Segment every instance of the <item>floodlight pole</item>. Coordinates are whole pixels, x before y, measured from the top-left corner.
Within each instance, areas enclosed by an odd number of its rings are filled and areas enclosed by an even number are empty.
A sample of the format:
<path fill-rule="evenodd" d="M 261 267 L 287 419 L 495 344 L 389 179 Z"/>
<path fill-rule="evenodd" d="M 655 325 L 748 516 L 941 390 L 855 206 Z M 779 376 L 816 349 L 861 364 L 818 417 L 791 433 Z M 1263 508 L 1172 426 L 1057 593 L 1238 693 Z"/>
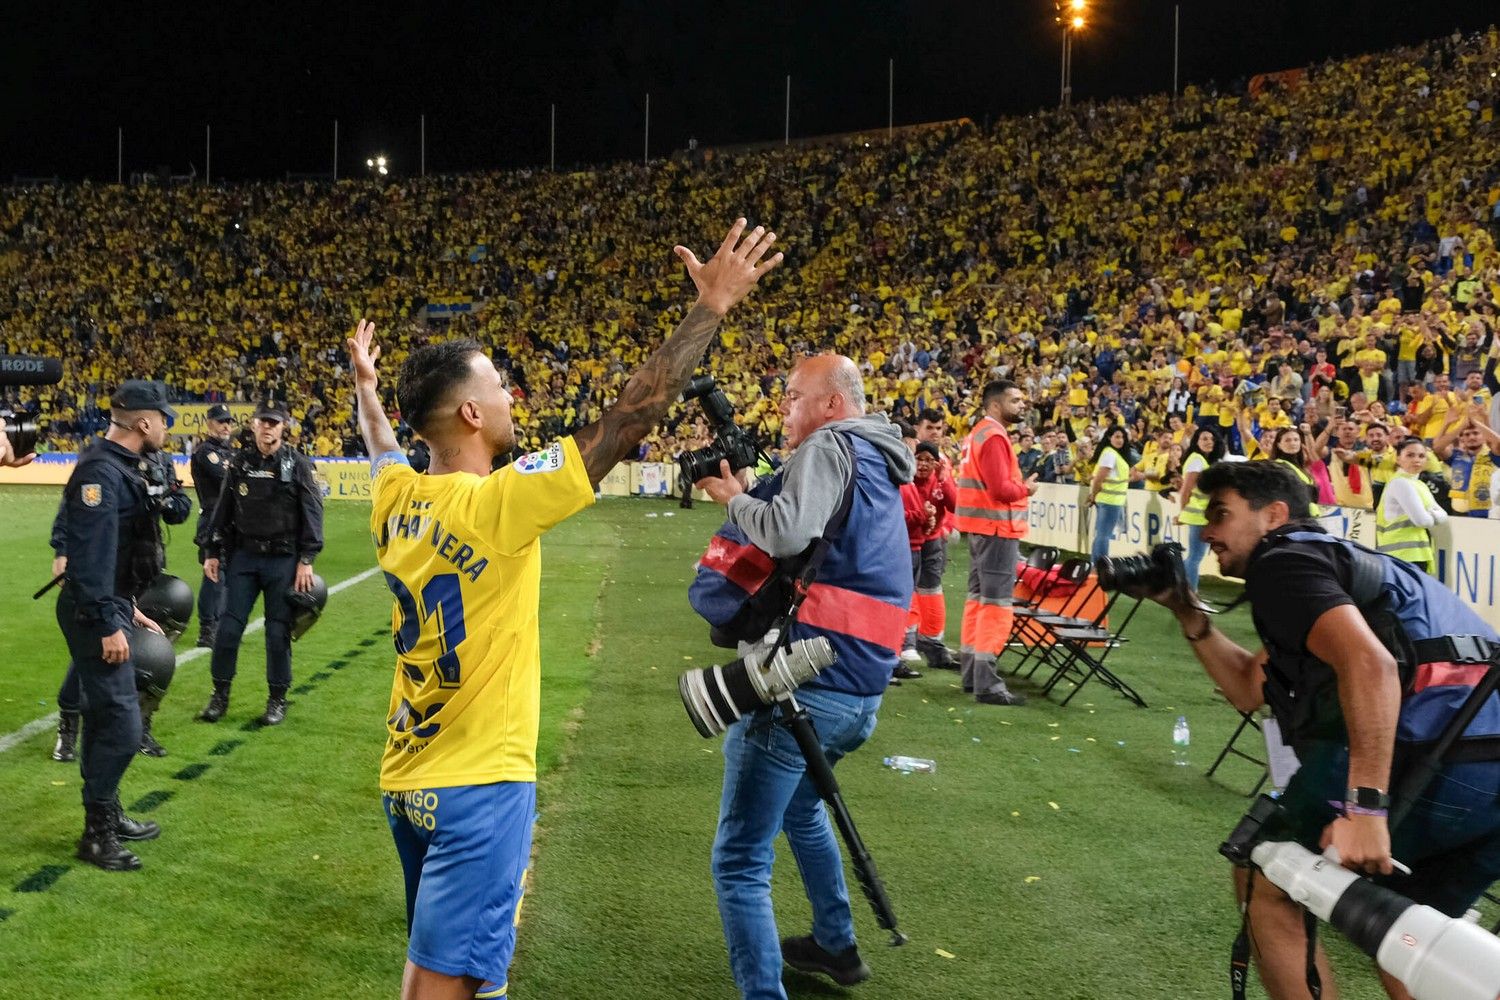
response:
<path fill-rule="evenodd" d="M 888 59 L 888 122 L 887 137 L 889 141 L 893 136 L 893 106 L 894 84 L 894 58 Z"/>
<path fill-rule="evenodd" d="M 425 178 L 425 114 L 419 115 L 420 143 L 419 168 L 420 176 Z"/>
<path fill-rule="evenodd" d="M 649 138 L 650 116 L 650 93 L 646 91 L 645 98 L 645 111 L 644 128 L 643 151 L 643 165 L 649 164 Z"/>
<path fill-rule="evenodd" d="M 554 102 L 551 106 L 550 119 L 550 140 L 549 167 L 551 171 L 555 173 L 556 124 L 556 106 Z"/>
<path fill-rule="evenodd" d="M 211 184 L 211 125 L 205 125 L 205 184 Z"/>
<path fill-rule="evenodd" d="M 785 102 L 784 125 L 784 146 L 789 146 L 790 114 L 791 82 L 791 75 L 785 76 Z"/>
<path fill-rule="evenodd" d="M 339 134 L 339 123 L 337 119 L 333 120 L 333 149 L 332 172 L 332 179 L 336 182 L 338 178 L 338 156 Z"/>
<path fill-rule="evenodd" d="M 1179 64 L 1180 42 L 1180 3 L 1174 6 L 1174 36 L 1173 59 L 1173 92 L 1174 100 L 1179 94 Z"/>
<path fill-rule="evenodd" d="M 123 184 L 123 127 L 117 127 L 117 184 Z"/>
<path fill-rule="evenodd" d="M 1060 103 L 1060 107 L 1065 109 L 1070 105 L 1071 91 L 1071 62 L 1072 30 L 1070 26 L 1064 25 L 1062 44 L 1062 69 Z"/>

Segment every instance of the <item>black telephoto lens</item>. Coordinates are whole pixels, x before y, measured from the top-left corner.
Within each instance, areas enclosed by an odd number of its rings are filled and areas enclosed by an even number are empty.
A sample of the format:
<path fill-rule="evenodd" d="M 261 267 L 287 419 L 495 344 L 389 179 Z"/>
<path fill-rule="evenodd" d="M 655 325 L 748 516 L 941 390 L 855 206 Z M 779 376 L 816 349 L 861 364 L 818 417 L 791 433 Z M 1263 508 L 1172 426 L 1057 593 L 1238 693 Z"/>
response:
<path fill-rule="evenodd" d="M 13 454 L 17 457 L 23 457 L 34 452 L 39 436 L 38 426 L 34 421 L 24 420 L 18 422 L 6 419 L 6 434 L 11 446 Z"/>

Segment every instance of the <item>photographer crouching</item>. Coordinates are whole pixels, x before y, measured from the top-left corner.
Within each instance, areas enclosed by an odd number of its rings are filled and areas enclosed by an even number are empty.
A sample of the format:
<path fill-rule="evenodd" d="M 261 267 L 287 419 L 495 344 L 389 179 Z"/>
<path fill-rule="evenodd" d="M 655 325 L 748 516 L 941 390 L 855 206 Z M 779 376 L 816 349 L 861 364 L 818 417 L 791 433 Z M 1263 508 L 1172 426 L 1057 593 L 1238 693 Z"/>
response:
<path fill-rule="evenodd" d="M 901 649 L 912 586 L 900 485 L 913 479 L 913 457 L 886 416 L 864 414 L 864 381 L 852 360 L 833 354 L 804 359 L 790 374 L 781 405 L 787 446 L 795 451 L 777 477 L 748 495 L 726 460 L 720 474 L 695 483 L 727 508 L 728 521 L 757 549 L 778 561 L 796 558 L 826 536 L 831 544 L 791 628 L 791 641 L 825 638 L 837 655 L 832 664 L 796 690 L 796 699 L 812 717 L 824 753 L 831 764 L 862 745 L 875 729 L 877 711 Z M 784 1000 L 782 965 L 828 975 L 843 986 L 861 982 L 871 973 L 858 953 L 840 849 L 798 743 L 766 705 L 744 715 L 728 727 L 724 743 L 725 777 L 713 857 L 713 873 L 734 979 L 746 1000 Z M 814 912 L 812 935 L 778 940 L 771 898 L 773 840 L 784 829 Z"/>
<path fill-rule="evenodd" d="M 1203 535 L 1225 574 L 1242 578 L 1262 648 L 1251 653 L 1219 632 L 1183 579 L 1149 596 L 1174 612 L 1200 663 L 1233 704 L 1244 712 L 1269 704 L 1284 737 L 1301 762 L 1265 832 L 1265 840 L 1292 840 L 1313 851 L 1333 845 L 1346 868 L 1370 874 L 1402 895 L 1458 917 L 1500 876 L 1500 698 L 1491 695 L 1420 795 L 1399 796 L 1394 808 L 1405 816 L 1394 827 L 1388 826 L 1392 790 L 1417 769 L 1481 678 L 1500 636 L 1452 593 L 1416 567 L 1324 533 L 1310 518 L 1306 488 L 1293 471 L 1273 462 L 1219 463 L 1202 473 L 1198 486 L 1209 498 Z M 1310 951 L 1313 924 L 1291 898 L 1252 870 L 1235 870 L 1241 906 L 1249 894 L 1248 931 L 1261 980 L 1272 998 L 1316 997 L 1315 984 L 1335 997 L 1322 947 Z M 1382 971 L 1386 992 L 1395 999 L 1410 996 L 1400 983 Z M 1393 858 L 1411 868 L 1411 875 L 1393 876 Z"/>

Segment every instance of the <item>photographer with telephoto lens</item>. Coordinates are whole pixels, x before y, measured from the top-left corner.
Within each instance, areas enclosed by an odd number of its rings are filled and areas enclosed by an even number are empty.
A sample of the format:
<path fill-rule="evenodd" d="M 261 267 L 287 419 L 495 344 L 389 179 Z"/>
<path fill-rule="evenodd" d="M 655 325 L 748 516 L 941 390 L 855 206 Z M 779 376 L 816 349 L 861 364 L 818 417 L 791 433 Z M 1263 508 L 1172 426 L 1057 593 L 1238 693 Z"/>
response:
<path fill-rule="evenodd" d="M 837 658 L 795 691 L 797 700 L 813 718 L 822 750 L 831 764 L 860 746 L 875 728 L 878 708 L 901 646 L 912 590 L 909 551 L 899 487 L 913 476 L 913 457 L 886 416 L 864 414 L 864 383 L 856 365 L 845 356 L 825 355 L 804 359 L 790 374 L 781 406 L 787 445 L 795 451 L 774 482 L 769 500 L 746 494 L 726 458 L 715 475 L 696 484 L 727 509 L 728 519 L 762 552 L 779 561 L 796 557 L 820 539 L 841 505 L 852 476 L 855 484 L 846 521 L 832 543 L 790 629 L 791 646 L 808 639 L 826 639 Z M 768 707 L 759 707 L 730 724 L 724 743 L 725 778 L 713 858 L 713 873 L 733 974 L 744 998 L 784 1000 L 782 961 L 802 971 L 824 973 L 845 986 L 864 980 L 870 973 L 858 952 L 840 850 L 799 744 Z M 774 839 L 784 829 L 796 858 L 813 911 L 812 934 L 778 941 L 770 890 Z M 818 660 L 814 648 L 804 646 L 803 662 Z"/>
<path fill-rule="evenodd" d="M 1490 695 L 1419 795 L 1407 793 L 1407 775 L 1421 775 L 1446 728 L 1486 673 L 1500 636 L 1454 594 L 1414 565 L 1326 534 L 1312 519 L 1307 488 L 1293 470 L 1278 462 L 1218 463 L 1203 472 L 1197 486 L 1208 498 L 1203 536 L 1225 574 L 1242 578 L 1262 648 L 1248 651 L 1217 630 L 1176 567 L 1126 568 L 1127 582 L 1145 577 L 1161 587 L 1148 595 L 1174 612 L 1192 649 L 1214 682 L 1241 712 L 1269 705 L 1285 740 L 1301 760 L 1263 839 L 1298 842 L 1311 851 L 1335 847 L 1343 865 L 1449 916 L 1460 916 L 1500 874 L 1500 696 Z M 1236 868 L 1236 885 L 1242 906 L 1248 893 L 1247 928 L 1263 985 L 1273 998 L 1307 997 L 1311 982 L 1331 983 L 1325 956 L 1310 948 L 1310 926 L 1297 902 L 1274 885 Z M 1399 982 L 1381 973 L 1391 997 L 1409 996 Z M 1393 878 L 1393 857 L 1411 868 L 1411 874 Z M 1392 827 L 1386 821 L 1391 810 L 1404 817 Z"/>

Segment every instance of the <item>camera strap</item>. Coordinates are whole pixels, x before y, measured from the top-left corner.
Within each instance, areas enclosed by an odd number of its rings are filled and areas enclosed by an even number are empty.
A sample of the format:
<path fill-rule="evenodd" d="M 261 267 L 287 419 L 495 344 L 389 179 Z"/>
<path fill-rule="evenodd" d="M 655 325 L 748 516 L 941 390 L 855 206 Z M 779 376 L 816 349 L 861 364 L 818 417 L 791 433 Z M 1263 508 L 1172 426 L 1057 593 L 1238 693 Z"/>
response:
<path fill-rule="evenodd" d="M 1256 869 L 1252 867 L 1248 870 L 1245 898 L 1242 909 L 1242 925 L 1231 947 L 1230 975 L 1231 993 L 1233 1000 L 1245 1000 L 1250 956 L 1249 929 L 1249 910 L 1255 878 Z"/>
<path fill-rule="evenodd" d="M 1231 951 L 1230 973 L 1231 995 L 1234 1000 L 1245 1000 L 1251 954 L 1250 939 L 1250 907 L 1257 869 L 1253 866 L 1248 869 L 1241 928 L 1233 943 Z M 1314 1000 L 1321 1000 L 1321 978 L 1316 966 L 1317 928 L 1317 919 L 1311 911 L 1303 908 L 1303 919 L 1306 936 L 1306 981 L 1310 997 Z"/>

